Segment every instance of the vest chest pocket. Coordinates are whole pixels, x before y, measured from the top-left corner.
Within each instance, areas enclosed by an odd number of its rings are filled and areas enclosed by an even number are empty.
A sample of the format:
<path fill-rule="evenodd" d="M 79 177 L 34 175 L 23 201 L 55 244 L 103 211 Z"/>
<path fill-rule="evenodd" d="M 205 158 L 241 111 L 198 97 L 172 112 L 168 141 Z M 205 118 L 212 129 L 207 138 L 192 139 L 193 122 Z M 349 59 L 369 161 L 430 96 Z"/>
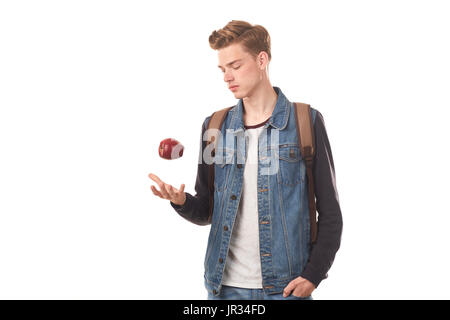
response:
<path fill-rule="evenodd" d="M 306 169 L 304 160 L 303 160 L 299 146 L 296 144 L 284 144 L 279 146 L 278 151 L 279 159 L 279 163 L 278 182 L 284 185 L 292 186 L 304 181 Z"/>
<path fill-rule="evenodd" d="M 226 189 L 228 181 L 228 177 L 230 173 L 232 166 L 235 161 L 234 157 L 235 153 L 234 149 L 227 148 L 223 148 L 223 150 L 216 153 L 215 161 L 215 166 L 214 189 L 217 191 L 222 191 Z"/>

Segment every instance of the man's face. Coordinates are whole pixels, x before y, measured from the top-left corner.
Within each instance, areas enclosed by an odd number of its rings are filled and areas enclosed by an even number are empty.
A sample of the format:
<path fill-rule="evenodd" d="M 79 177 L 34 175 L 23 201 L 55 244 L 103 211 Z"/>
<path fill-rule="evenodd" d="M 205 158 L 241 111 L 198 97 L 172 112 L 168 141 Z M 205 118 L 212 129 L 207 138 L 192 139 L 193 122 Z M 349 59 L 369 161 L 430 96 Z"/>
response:
<path fill-rule="evenodd" d="M 227 87 L 239 86 L 231 91 L 237 99 L 243 98 L 249 96 L 253 90 L 260 82 L 260 77 L 261 71 L 256 62 L 249 53 L 245 52 L 240 44 L 234 44 L 225 48 L 218 50 L 219 67 L 224 76 L 224 80 L 227 84 Z"/>

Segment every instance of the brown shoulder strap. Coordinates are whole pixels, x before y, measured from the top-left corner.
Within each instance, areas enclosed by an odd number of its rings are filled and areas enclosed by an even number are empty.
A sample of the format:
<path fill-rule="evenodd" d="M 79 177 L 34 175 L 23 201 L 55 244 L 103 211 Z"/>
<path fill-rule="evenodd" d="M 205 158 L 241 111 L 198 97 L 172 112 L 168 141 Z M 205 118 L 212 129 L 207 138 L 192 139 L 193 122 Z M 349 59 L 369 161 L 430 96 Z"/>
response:
<path fill-rule="evenodd" d="M 233 106 L 224 108 L 213 113 L 208 124 L 208 129 L 218 129 L 216 130 L 207 130 L 207 145 L 214 142 L 214 146 L 212 152 L 212 156 L 214 156 L 215 152 L 218 142 L 218 136 L 224 120 L 228 112 Z M 209 217 L 208 221 L 211 222 L 213 213 L 214 203 L 214 163 L 209 166 L 208 186 L 209 190 Z"/>
<path fill-rule="evenodd" d="M 305 162 L 307 171 L 308 191 L 308 195 L 310 214 L 310 223 L 311 243 L 315 243 L 317 236 L 317 225 L 316 208 L 314 188 L 313 172 L 312 170 L 315 151 L 315 146 L 313 126 L 310 109 L 310 105 L 294 101 L 298 138 L 302 156 Z"/>

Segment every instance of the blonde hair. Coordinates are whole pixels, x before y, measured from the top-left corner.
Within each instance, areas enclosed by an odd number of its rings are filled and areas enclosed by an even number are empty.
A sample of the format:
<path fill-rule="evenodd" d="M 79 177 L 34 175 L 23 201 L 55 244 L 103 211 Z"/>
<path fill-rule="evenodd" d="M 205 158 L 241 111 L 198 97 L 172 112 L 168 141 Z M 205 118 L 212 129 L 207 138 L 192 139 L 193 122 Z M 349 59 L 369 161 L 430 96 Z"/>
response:
<path fill-rule="evenodd" d="M 238 43 L 242 45 L 245 51 L 247 52 L 255 59 L 261 51 L 265 51 L 268 55 L 269 62 L 271 59 L 271 45 L 270 36 L 267 30 L 262 25 L 253 25 L 245 21 L 237 20 L 231 20 L 226 26 L 221 29 L 213 31 L 209 38 L 209 44 L 212 49 L 217 50 L 227 47 L 232 44 Z"/>

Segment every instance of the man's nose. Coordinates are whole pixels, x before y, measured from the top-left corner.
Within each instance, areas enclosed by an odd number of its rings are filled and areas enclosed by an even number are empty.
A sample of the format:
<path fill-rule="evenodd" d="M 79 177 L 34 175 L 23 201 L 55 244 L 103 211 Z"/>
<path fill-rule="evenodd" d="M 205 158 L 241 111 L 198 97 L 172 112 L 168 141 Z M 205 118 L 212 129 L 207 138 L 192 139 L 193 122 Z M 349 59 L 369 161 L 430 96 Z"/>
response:
<path fill-rule="evenodd" d="M 233 80 L 233 77 L 230 72 L 225 72 L 224 76 L 224 80 L 225 82 L 229 82 Z"/>

